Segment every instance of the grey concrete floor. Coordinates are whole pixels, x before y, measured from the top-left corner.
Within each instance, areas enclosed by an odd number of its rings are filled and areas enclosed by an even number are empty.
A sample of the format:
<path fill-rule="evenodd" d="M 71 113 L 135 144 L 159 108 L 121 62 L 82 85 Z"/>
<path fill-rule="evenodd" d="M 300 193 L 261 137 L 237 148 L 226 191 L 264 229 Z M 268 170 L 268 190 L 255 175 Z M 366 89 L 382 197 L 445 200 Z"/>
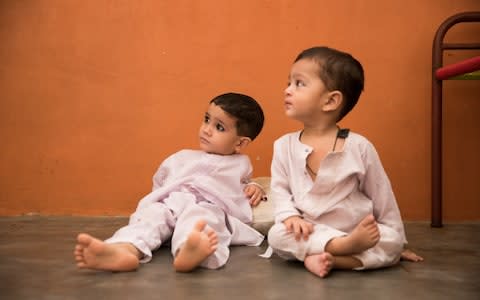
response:
<path fill-rule="evenodd" d="M 276 257 L 265 259 L 256 256 L 266 249 L 265 243 L 260 247 L 233 247 L 228 265 L 218 270 L 199 269 L 191 273 L 175 273 L 171 267 L 172 259 L 168 248 L 162 248 L 156 252 L 152 261 L 133 272 L 121 273 L 81 270 L 76 269 L 72 255 L 76 234 L 82 231 L 89 232 L 101 238 L 107 238 L 118 228 L 127 222 L 127 218 L 103 217 L 50 217 L 29 216 L 25 217 L 0 217 L 0 299 L 209 299 L 213 300 L 220 299 L 344 299 L 480 299 L 480 223 L 458 224 L 447 224 L 442 228 L 431 228 L 428 223 L 405 223 L 411 248 L 426 259 L 421 263 L 401 262 L 398 266 L 374 271 L 333 271 L 327 278 L 321 279 L 306 271 L 301 263 L 284 261 Z"/>

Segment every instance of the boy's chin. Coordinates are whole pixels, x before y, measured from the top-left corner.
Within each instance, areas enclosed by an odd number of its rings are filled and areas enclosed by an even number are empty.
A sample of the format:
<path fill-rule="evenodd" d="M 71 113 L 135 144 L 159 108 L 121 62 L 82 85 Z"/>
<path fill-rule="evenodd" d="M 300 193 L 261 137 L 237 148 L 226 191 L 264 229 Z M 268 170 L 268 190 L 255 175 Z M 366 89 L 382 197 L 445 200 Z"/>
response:
<path fill-rule="evenodd" d="M 234 152 L 229 152 L 217 151 L 210 149 L 202 148 L 201 146 L 201 150 L 209 154 L 222 155 L 232 155 L 237 153 L 233 151 Z"/>

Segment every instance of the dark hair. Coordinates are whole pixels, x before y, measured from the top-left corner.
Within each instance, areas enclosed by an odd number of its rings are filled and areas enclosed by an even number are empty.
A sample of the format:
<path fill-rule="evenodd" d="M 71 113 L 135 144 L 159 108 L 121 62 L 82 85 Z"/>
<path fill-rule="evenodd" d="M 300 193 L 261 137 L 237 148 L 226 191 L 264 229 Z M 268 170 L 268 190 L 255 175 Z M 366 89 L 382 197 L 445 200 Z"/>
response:
<path fill-rule="evenodd" d="M 221 107 L 226 113 L 227 113 L 237 119 L 236 124 L 237 132 L 239 136 L 245 136 L 251 138 L 252 142 L 256 138 L 263 128 L 264 116 L 262 109 L 255 99 L 249 96 L 237 93 L 225 93 L 214 98 L 209 102 Z"/>
<path fill-rule="evenodd" d="M 360 95 L 364 88 L 364 72 L 361 63 L 349 54 L 338 50 L 327 47 L 315 47 L 304 50 L 300 53 L 295 60 L 296 62 L 302 59 L 310 59 L 316 62 L 319 67 L 319 76 L 329 91 L 339 90 L 342 94 L 345 102 L 341 110 L 338 120 L 339 121 L 347 114 L 351 111 L 358 101 Z"/>

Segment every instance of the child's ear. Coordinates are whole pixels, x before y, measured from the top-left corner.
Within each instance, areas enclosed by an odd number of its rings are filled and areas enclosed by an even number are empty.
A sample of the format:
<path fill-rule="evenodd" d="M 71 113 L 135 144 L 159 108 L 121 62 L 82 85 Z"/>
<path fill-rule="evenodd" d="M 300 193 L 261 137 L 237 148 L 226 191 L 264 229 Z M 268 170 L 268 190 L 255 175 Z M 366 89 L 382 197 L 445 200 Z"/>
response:
<path fill-rule="evenodd" d="M 252 140 L 248 137 L 240 137 L 236 144 L 235 149 L 236 153 L 240 153 Z"/>
<path fill-rule="evenodd" d="M 329 92 L 329 94 L 324 106 L 324 111 L 332 111 L 336 110 L 341 107 L 343 100 L 343 95 L 340 91 L 336 90 L 335 91 Z"/>

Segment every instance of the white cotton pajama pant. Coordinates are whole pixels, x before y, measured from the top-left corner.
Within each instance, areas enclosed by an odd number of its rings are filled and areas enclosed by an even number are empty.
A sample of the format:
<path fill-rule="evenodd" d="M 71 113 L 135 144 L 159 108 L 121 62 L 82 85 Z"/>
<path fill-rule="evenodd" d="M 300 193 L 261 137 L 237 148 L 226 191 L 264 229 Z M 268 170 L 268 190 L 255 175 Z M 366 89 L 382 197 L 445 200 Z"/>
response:
<path fill-rule="evenodd" d="M 174 192 L 161 202 L 157 202 L 141 205 L 137 209 L 131 216 L 128 225 L 115 232 L 113 236 L 105 241 L 108 243 L 131 243 L 144 255 L 140 262 L 145 263 L 152 259 L 152 252 L 167 242 L 171 240 L 171 252 L 174 257 L 178 250 L 184 243 L 198 221 L 201 219 L 207 222 L 207 229 L 210 228 L 216 232 L 218 239 L 218 243 L 216 251 L 200 264 L 201 266 L 210 269 L 214 269 L 219 268 L 226 264 L 229 257 L 229 246 L 231 242 L 232 236 L 227 227 L 225 213 L 218 207 L 208 202 L 197 202 L 195 196 L 189 193 L 183 192 Z"/>
<path fill-rule="evenodd" d="M 326 245 L 332 238 L 348 235 L 348 234 L 323 224 L 315 224 L 313 232 L 306 241 L 302 239 L 297 242 L 293 233 L 287 232 L 286 227 L 283 223 L 275 223 L 268 233 L 268 241 L 270 246 L 276 254 L 285 259 L 296 259 L 304 262 L 306 256 L 323 253 Z M 355 270 L 370 269 L 391 266 L 399 261 L 403 245 L 402 237 L 394 230 L 382 224 L 378 224 L 380 235 L 380 240 L 375 246 L 359 254 L 353 256 L 361 261 L 363 266 Z"/>

